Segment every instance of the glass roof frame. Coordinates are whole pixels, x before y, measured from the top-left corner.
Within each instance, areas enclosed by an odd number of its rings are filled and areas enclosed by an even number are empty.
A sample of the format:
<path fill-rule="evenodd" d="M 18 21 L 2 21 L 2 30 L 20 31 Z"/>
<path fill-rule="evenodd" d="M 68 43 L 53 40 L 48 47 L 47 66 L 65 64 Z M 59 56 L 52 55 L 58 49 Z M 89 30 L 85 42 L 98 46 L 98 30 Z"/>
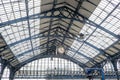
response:
<path fill-rule="evenodd" d="M 75 36 L 75 37 L 74 41 L 75 40 L 70 49 L 72 48 L 76 50 L 75 53 L 70 52 L 70 57 L 77 58 L 76 60 L 80 60 L 83 58 L 85 59 L 85 55 L 86 56 L 86 60 L 83 61 L 84 64 L 88 62 L 88 60 L 94 63 L 95 62 L 97 61 L 93 59 L 93 58 L 99 55 L 99 52 L 101 55 L 101 51 L 103 53 L 100 49 L 105 50 L 112 45 L 119 39 L 116 39 L 116 37 L 119 38 L 119 29 L 118 32 L 115 28 L 114 32 L 110 31 L 113 29 L 107 30 L 110 28 L 105 27 L 105 28 L 103 27 L 106 22 L 104 21 L 106 21 L 110 16 L 110 15 L 114 13 L 113 11 L 116 10 L 120 3 L 118 0 L 115 1 L 113 5 L 113 0 L 108 0 L 106 6 L 112 6 L 110 5 L 114 6 L 114 7 L 113 10 L 110 11 L 112 12 L 108 12 L 106 18 L 102 20 L 102 21 L 99 25 L 99 21 L 101 20 L 94 19 L 96 20 L 92 19 L 96 16 L 99 18 L 100 13 L 99 15 L 94 14 L 96 13 L 98 8 L 100 9 L 103 10 L 103 13 L 107 11 L 104 10 L 107 8 L 104 8 L 102 9 L 101 6 L 102 5 L 104 1 L 101 1 L 101 2 L 93 13 L 88 20 L 84 15 L 85 20 L 85 24 L 86 23 L 81 32 L 86 34 L 85 35 L 87 36 L 84 41 L 79 41 L 79 34 L 78 37 Z M 40 51 L 38 50 L 34 51 L 35 46 L 38 45 L 39 47 L 40 43 L 38 41 L 40 41 L 41 40 L 37 38 L 33 39 L 33 37 L 31 37 L 40 33 L 38 29 L 39 29 L 40 20 L 38 20 L 37 19 L 36 15 L 34 15 L 35 13 L 34 8 L 37 9 L 39 9 L 38 8 L 37 4 L 36 7 L 32 7 L 34 6 L 34 2 L 30 1 L 30 3 L 28 3 L 25 1 L 26 2 L 24 6 L 27 8 L 23 10 L 19 10 L 20 12 L 24 11 L 22 12 L 27 16 L 20 16 L 23 18 L 17 18 L 16 20 L 14 12 L 13 7 L 14 4 L 10 2 L 9 4 L 11 5 L 13 14 L 10 16 L 14 15 L 13 16 L 16 21 L 12 20 L 10 21 L 8 17 L 7 17 L 9 21 L 8 22 L 6 25 L 4 22 L 1 22 L 0 25 L 2 26 L 6 26 L 9 28 L 5 28 L 3 29 L 7 32 L 5 33 L 1 33 L 9 36 L 4 36 L 3 37 L 7 39 L 7 37 L 8 37 L 9 41 L 13 42 L 21 40 L 19 38 L 15 38 L 15 40 L 13 40 L 14 38 L 15 37 L 19 35 L 26 35 L 22 38 L 25 38 L 26 42 L 18 44 L 19 45 L 24 44 L 23 46 L 19 46 L 17 49 L 17 44 L 13 44 L 16 45 L 13 47 L 16 54 L 17 53 L 24 50 L 32 53 L 30 53 L 29 57 L 32 57 L 34 52 L 35 53 L 36 53 L 35 55 L 39 54 Z M 59 20 L 52 20 L 52 23 L 53 25 L 53 21 L 58 21 L 58 23 L 55 23 L 56 26 L 59 23 L 59 25 L 63 25 L 61 24 L 59 22 L 60 20 L 69 26 L 65 33 L 68 32 L 69 32 L 69 27 L 73 25 L 72 23 L 70 24 L 69 24 L 62 19 L 57 19 Z M 95 40 L 98 41 L 99 39 L 96 35 L 97 33 L 99 38 L 100 35 L 100 37 L 102 36 L 103 38 L 104 44 L 99 41 L 100 42 L 96 43 Z M 119 20 L 118 17 L 116 17 L 118 13 L 114 16 L 115 15 L 111 15 L 114 17 L 111 19 L 115 19 L 114 18 Z M 78 47 L 79 47 L 77 51 L 76 49 L 78 48 L 74 48 L 74 45 L 79 43 Z M 16 29 L 14 28 L 21 25 L 25 28 L 21 29 L 18 27 Z M 64 38 L 61 43 L 64 43 L 65 41 L 65 37 L 67 37 L 67 35 L 65 35 Z M 81 21 L 79 20 L 75 18 L 70 18 L 73 19 L 69 21 L 73 21 L 76 20 Z M 5 7 L 3 8 L 6 14 L 4 15 L 8 15 L 6 10 L 5 8 L 7 7 Z M 117 22 L 113 22 L 112 25 L 116 26 L 117 24 Z M 48 29 L 49 32 L 47 36 L 50 37 L 50 33 L 49 35 L 51 29 Z M 77 54 L 79 53 L 84 54 L 84 57 L 81 57 L 82 56 Z M 57 17 L 52 16 L 48 18 L 59 18 L 59 16 L 58 17 Z M 24 57 L 20 58 L 20 60 L 24 58 L 27 60 L 27 54 L 26 57 Z M 3 3 L 3 0 L 2 1 L 3 6 L 5 6 L 6 3 Z M 34 9 L 33 10 L 34 11 L 29 13 L 29 10 L 32 11 L 30 10 Z M 8 45 L 11 43 L 9 42 L 6 40 Z M 37 15 L 39 15 L 38 11 L 36 11 Z M 91 29 L 91 31 L 85 30 L 87 29 Z M 50 39 L 44 41 L 50 42 L 48 41 L 52 39 Z M 73 8 L 77 10 L 77 8 L 71 7 Z M 51 22 L 51 21 L 49 21 L 45 23 L 47 23 Z M 31 45 L 33 47 L 31 47 L 27 45 Z M 104 45 L 106 46 L 104 47 L 100 47 Z M 18 50 L 19 47 L 22 50 Z M 35 18 L 33 18 L 31 17 L 35 16 Z M 44 20 L 44 16 L 43 18 L 41 20 Z M 110 42 L 109 44 L 107 43 L 108 41 Z M 17 55 L 22 55 L 21 53 Z M 45 22 L 43 25 L 40 26 L 44 26 Z M 14 29 L 11 29 L 12 26 Z M 28 4 L 31 6 L 27 6 Z M 33 4 L 33 6 L 30 5 L 31 4 Z M 70 6 L 72 5 L 68 5 L 66 6 Z M 25 27 L 26 25 L 29 27 Z M 14 34 L 12 33 L 14 30 L 14 33 Z M 19 5 L 21 5 L 21 4 L 20 2 Z M 57 4 L 60 5 L 61 3 Z M 3 17 L 3 14 L 0 15 L 0 16 L 2 15 Z M 31 18 L 29 17 L 30 14 Z M 65 18 L 63 17 L 61 17 L 60 15 L 61 18 Z M 103 23 L 102 22 L 105 22 L 103 25 Z M 21 33 L 24 32 L 25 34 Z M 69 42 L 71 43 L 70 39 Z M 34 45 L 31 44 L 35 43 Z M 28 7 L 29 7 L 29 9 L 28 11 Z M 81 14 L 78 15 L 81 16 Z M 77 24 L 76 27 L 78 27 Z M 34 32 L 33 33 L 33 34 L 30 33 Z M 58 35 L 60 33 L 59 31 Z M 59 38 L 60 40 L 62 39 L 60 38 Z M 32 52 L 30 51 L 33 51 L 33 54 Z M 67 4 L 66 1 L 65 3 Z M 29 21 L 24 21 L 27 20 Z M 18 32 L 20 33 L 15 33 Z M 105 36 L 102 35 L 104 34 Z M 106 43 L 105 41 L 106 38 Z M 98 45 L 100 46 L 95 46 Z M 89 49 L 88 51 L 86 50 Z M 11 1 L 13 0 L 9 0 Z M 26 13 L 25 11 L 26 9 Z M 63 26 L 65 26 L 64 24 Z M 56 28 L 55 26 L 54 28 Z M 117 28 L 119 28 L 118 26 Z M 43 29 L 45 29 L 44 27 Z M 12 34 L 14 35 L 10 35 Z M 38 43 L 36 43 L 37 41 Z M 83 42 L 83 46 L 82 44 Z M 46 45 L 48 46 L 48 44 Z M 23 47 L 24 45 L 24 49 Z M 10 48 L 12 48 L 11 46 Z M 68 52 L 67 54 L 69 54 Z M 16 1 L 15 2 L 16 4 Z M 23 5 L 23 2 L 22 4 Z M 17 11 L 16 12 L 17 14 Z M 35 20 L 32 20 L 33 19 Z M 20 22 L 21 21 L 23 22 Z M 108 21 L 107 22 L 108 24 Z M 74 29 L 73 30 L 74 32 Z M 76 39 L 77 38 L 77 41 Z M 104 58 L 103 59 L 104 61 Z"/>

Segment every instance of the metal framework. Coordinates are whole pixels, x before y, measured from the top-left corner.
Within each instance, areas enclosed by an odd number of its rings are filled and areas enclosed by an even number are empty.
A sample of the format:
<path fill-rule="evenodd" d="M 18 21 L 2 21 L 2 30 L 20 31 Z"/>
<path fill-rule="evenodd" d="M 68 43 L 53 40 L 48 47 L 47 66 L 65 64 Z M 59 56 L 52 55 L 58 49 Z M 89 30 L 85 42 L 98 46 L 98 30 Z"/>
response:
<path fill-rule="evenodd" d="M 69 1 L 69 0 L 64 1 L 58 0 L 46 0 L 48 1 L 42 0 L 10 0 L 6 1 L 2 0 L 0 2 L 0 12 L 1 10 L 0 17 L 0 60 L 1 65 L 0 80 L 6 66 L 10 69 L 10 77 L 9 75 L 10 80 L 13 80 L 16 72 L 20 70 L 21 68 L 31 62 L 36 60 L 45 58 L 54 57 L 63 59 L 68 60 L 76 64 L 80 67 L 84 69 L 86 67 L 93 68 L 99 67 L 104 68 L 104 67 L 107 63 L 107 61 L 111 61 L 115 70 L 110 72 L 115 73 L 116 74 L 108 74 L 106 73 L 110 71 L 106 71 L 105 76 L 107 78 L 109 78 L 109 76 L 113 76 L 110 78 L 117 78 L 117 80 L 119 80 L 120 75 L 118 70 L 119 68 L 117 67 L 120 55 L 120 27 L 118 26 L 120 22 L 119 13 L 120 1 L 116 0 L 97 0 L 93 2 L 92 0 L 73 0 Z M 63 55 L 59 55 L 61 54 L 56 55 L 56 47 L 62 45 L 65 47 L 65 54 Z M 48 76 L 43 78 L 71 78 L 71 77 L 71 75 L 55 75 L 53 76 Z M 82 75 L 76 75 L 72 76 L 74 78 L 85 78 L 84 72 Z M 84 37 L 82 40 L 80 33 L 84 33 Z M 83 72 L 85 71 L 80 71 Z M 22 77 L 17 77 L 20 78 Z"/>

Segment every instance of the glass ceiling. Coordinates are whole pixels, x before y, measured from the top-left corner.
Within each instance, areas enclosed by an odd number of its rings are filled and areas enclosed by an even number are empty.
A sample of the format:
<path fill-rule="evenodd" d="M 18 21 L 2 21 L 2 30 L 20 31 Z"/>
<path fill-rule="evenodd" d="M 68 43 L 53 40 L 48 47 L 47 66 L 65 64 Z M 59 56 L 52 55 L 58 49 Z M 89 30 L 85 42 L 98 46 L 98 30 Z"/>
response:
<path fill-rule="evenodd" d="M 35 78 L 42 76 L 40 77 L 46 76 L 46 75 L 51 73 L 52 75 L 52 72 L 55 76 L 56 72 L 58 75 L 64 75 L 66 72 L 69 76 L 69 74 L 80 75 L 84 75 L 83 72 L 84 74 L 83 70 L 84 71 L 81 67 L 68 60 L 66 60 L 59 58 L 52 58 L 54 59 L 49 58 L 45 58 L 43 59 L 39 59 L 29 63 L 24 66 L 18 71 L 17 71 L 15 76 L 15 80 L 26 80 L 24 79 L 29 80 L 25 78 L 27 77 L 31 78 L 35 77 L 34 78 L 37 77 Z M 114 68 L 111 62 L 112 61 L 107 61 L 103 68 L 104 71 L 106 75 L 107 75 L 111 74 L 109 75 L 114 76 Z M 1 80 L 9 80 L 9 73 L 10 75 L 9 69 L 7 66 L 4 71 L 4 73 Z M 119 72 L 120 70 L 120 60 L 118 58 L 117 64 L 118 62 L 117 66 L 118 66 L 117 68 Z M 36 80 L 38 80 L 38 79 L 34 79 Z M 59 73 L 57 73 L 58 71 Z M 33 80 L 35 80 L 33 79 L 31 79 Z M 44 65 L 41 65 L 42 64 Z"/>
<path fill-rule="evenodd" d="M 34 50 L 34 48 L 40 45 L 39 38 L 35 39 L 32 39 L 32 35 L 33 37 L 34 35 L 39 33 L 40 31 L 39 32 L 40 19 L 35 19 L 33 20 L 23 21 L 9 25 L 2 28 L 1 31 L 2 34 L 5 39 L 5 40 L 16 57 L 20 57 L 17 59 L 21 62 L 27 60 L 27 59 L 32 57 L 33 56 L 38 54 L 39 52 L 40 54 L 40 50 Z M 23 17 L 27 16 L 27 4 L 24 3 L 26 3 L 25 0 L 1 0 L 0 3 L 0 12 L 1 10 L 0 17 L 0 21 L 1 23 L 7 21 L 12 20 Z M 28 2 L 28 10 L 29 10 L 28 14 L 30 15 L 38 13 L 40 13 L 40 8 L 41 0 L 32 0 Z M 12 44 L 19 41 L 22 41 L 21 42 L 14 44 Z M 20 54 L 23 55 L 25 56 L 20 56 Z M 23 41 L 20 40 L 25 40 Z M 27 39 L 28 38 L 30 39 Z M 26 53 L 28 54 L 25 54 Z"/>
<path fill-rule="evenodd" d="M 79 42 L 78 40 L 74 40 L 73 45 L 72 43 L 71 48 L 75 50 L 74 52 L 70 50 L 67 51 L 67 55 L 74 58 L 82 63 L 87 63 L 89 60 L 89 58 L 93 58 L 101 53 L 100 49 L 106 50 L 108 47 L 115 43 L 118 39 L 115 35 L 120 35 L 120 4 L 120 0 L 101 0 L 100 4 L 99 4 L 95 10 L 89 18 L 89 20 L 90 20 L 101 26 L 102 26 L 102 28 L 96 27 L 86 23 L 80 32 L 81 34 L 82 32 L 85 36 L 84 42 Z M 28 19 L 27 21 L 23 21 L 19 22 L 0 28 L 1 33 L 4 38 L 6 42 L 9 46 L 13 53 L 18 59 L 21 63 L 22 62 L 28 59 L 45 51 L 44 49 L 35 49 L 38 48 L 40 45 L 40 40 L 43 38 L 34 38 L 33 40 L 33 36 L 39 34 L 40 32 L 40 19 L 36 19 L 30 20 Z M 19 19 L 17 18 L 25 17 L 29 15 L 36 14 L 41 12 L 41 6 L 40 8 L 41 2 L 41 0 L 28 0 L 28 3 L 27 0 L 0 0 L 0 23 L 5 22 L 10 20 Z"/>
<path fill-rule="evenodd" d="M 106 31 L 99 28 L 100 27 L 95 27 L 88 24 L 85 24 L 83 28 L 80 32 L 81 34 L 82 32 L 85 36 L 84 43 L 82 42 L 78 42 L 76 39 L 73 43 L 71 47 L 72 49 L 73 47 L 76 51 L 76 53 L 68 51 L 68 53 L 67 54 L 73 57 L 78 60 L 79 60 L 83 63 L 85 63 L 89 61 L 87 58 L 82 57 L 82 56 L 77 54 L 77 52 L 79 52 L 83 54 L 88 57 L 93 58 L 99 54 L 101 54 L 100 51 L 100 49 L 106 50 L 106 49 L 118 40 L 118 38 L 112 35 L 116 34 L 114 35 L 120 35 L 120 25 L 119 27 L 120 23 L 120 0 L 101 0 L 100 4 L 98 6 L 93 13 L 89 18 L 89 20 L 90 20 L 103 27 L 107 30 L 111 32 L 106 32 Z M 91 44 L 92 46 L 89 45 Z"/>
<path fill-rule="evenodd" d="M 63 59 L 59 58 L 52 58 L 54 59 L 49 58 L 45 58 L 43 59 L 39 59 L 29 63 L 21 68 L 20 70 L 16 72 L 16 77 L 28 77 L 26 76 L 32 77 L 36 75 L 36 77 L 40 77 L 40 76 L 42 77 L 50 75 L 73 75 L 71 74 L 76 75 L 80 75 L 80 74 L 83 70 L 83 68 L 82 68 L 78 65 L 68 60 Z"/>

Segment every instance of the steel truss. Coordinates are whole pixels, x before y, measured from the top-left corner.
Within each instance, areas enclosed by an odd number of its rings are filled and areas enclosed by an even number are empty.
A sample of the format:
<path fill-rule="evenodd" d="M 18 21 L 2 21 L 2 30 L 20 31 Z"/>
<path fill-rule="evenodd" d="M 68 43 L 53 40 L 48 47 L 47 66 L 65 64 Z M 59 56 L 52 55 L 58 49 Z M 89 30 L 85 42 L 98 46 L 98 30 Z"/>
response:
<path fill-rule="evenodd" d="M 70 19 L 72 21 L 77 21 L 84 24 L 86 23 L 87 24 L 92 25 L 92 26 L 102 30 L 119 39 L 120 39 L 120 36 L 115 34 L 101 26 L 95 23 L 79 13 L 74 10 L 71 9 L 65 6 L 60 7 L 56 8 L 54 8 L 50 10 L 36 14 L 32 15 L 28 15 L 28 11 L 27 0 L 26 2 L 26 8 L 27 14 L 26 12 L 27 16 L 25 17 L 20 18 L 13 20 L 8 21 L 1 23 L 0 22 L 0 27 L 2 27 L 23 21 L 28 21 L 28 28 L 29 26 L 29 20 L 36 19 L 43 19 L 47 18 L 54 19 L 52 18 L 65 19 Z M 80 41 L 78 37 L 73 34 L 69 32 L 69 28 L 66 30 L 62 29 L 64 28 L 59 27 L 55 27 L 55 28 L 49 28 L 49 30 L 42 32 L 39 34 L 32 36 L 30 36 L 30 37 L 19 41 L 11 44 L 9 45 L 12 46 L 16 44 L 20 43 L 26 40 L 38 38 L 44 38 L 48 37 L 48 39 L 47 43 L 43 44 L 42 44 L 34 49 L 27 51 L 19 55 L 16 56 L 19 57 L 32 51 L 33 50 L 44 48 L 50 48 L 54 45 L 49 46 L 49 43 L 54 43 L 56 40 L 56 46 L 59 43 L 63 43 L 63 45 L 67 46 L 65 47 L 69 47 L 68 45 L 64 43 L 64 39 L 62 42 L 57 39 L 52 39 L 54 40 L 49 41 L 49 37 L 54 37 L 58 38 L 63 37 L 70 39 L 74 39 L 74 41 L 76 37 L 77 39 L 75 40 Z M 50 57 L 51 55 L 50 53 L 50 55 L 46 53 L 46 50 L 45 52 L 30 59 L 18 65 L 15 66 L 18 67 L 14 69 L 17 70 L 24 65 L 34 60 L 36 60 L 40 58 Z M 68 59 L 77 64 L 78 64 L 83 67 L 87 67 L 86 65 L 74 59 L 73 58 L 66 55 L 62 56 L 60 56 L 61 58 Z M 67 32 L 67 35 L 63 36 L 65 35 L 58 35 L 60 34 L 54 35 L 50 35 L 50 31 L 54 30 L 55 29 L 56 32 L 56 29 L 60 29 L 61 32 Z M 100 50 L 100 54 L 105 54 L 105 52 L 101 50 L 89 43 L 85 41 L 84 42 L 84 43 L 98 50 L 99 52 Z M 83 54 L 82 54 L 77 51 L 77 53 L 83 56 L 88 59 L 92 62 L 95 62 L 96 64 L 100 64 L 98 63 L 92 59 L 88 57 Z M 1 50 L 0 52 L 4 51 L 6 48 L 6 46 L 2 46 L 0 50 Z M 112 62 L 114 63 L 114 61 L 116 58 L 117 57 L 110 56 Z M 16 58 L 14 57 L 13 56 L 12 58 L 7 60 L 11 61 Z M 73 51 L 74 52 L 75 50 L 71 48 L 69 50 Z M 117 74 L 117 77 L 119 80 L 118 73 L 115 73 Z M 43 34 L 47 32 L 49 32 L 46 36 L 46 34 Z M 51 56 L 57 57 L 59 56 L 53 55 Z M 114 66 L 115 70 L 117 70 L 116 67 L 117 66 Z M 12 72 L 14 68 L 11 68 L 12 71 L 10 72 L 13 73 Z M 58 12 L 58 14 L 57 15 L 54 13 Z M 49 15 L 49 13 L 52 13 L 52 15 Z M 65 13 L 69 14 L 67 15 L 63 14 Z M 12 74 L 10 75 L 12 76 L 15 74 Z M 117 55 L 114 56 L 118 56 L 119 52 Z M 61 25 L 63 24 L 58 23 Z M 64 79 L 66 77 L 65 75 Z M 45 45 L 48 44 L 47 46 Z M 52 20 L 50 21 L 52 22 Z M 50 24 L 52 25 L 52 23 Z M 57 23 L 56 25 L 58 25 Z M 75 13 L 77 14 L 74 14 Z"/>

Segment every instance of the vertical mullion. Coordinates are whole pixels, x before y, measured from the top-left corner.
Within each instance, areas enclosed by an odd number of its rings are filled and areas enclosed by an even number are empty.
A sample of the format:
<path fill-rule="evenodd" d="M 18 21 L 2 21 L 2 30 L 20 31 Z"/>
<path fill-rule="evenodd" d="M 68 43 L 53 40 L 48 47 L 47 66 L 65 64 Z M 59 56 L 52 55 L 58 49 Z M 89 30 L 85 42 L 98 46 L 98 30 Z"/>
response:
<path fill-rule="evenodd" d="M 20 13 L 20 17 L 22 17 L 22 13 L 20 5 L 20 2 L 18 2 L 19 9 Z M 23 29 L 24 30 L 24 25 L 22 20 L 21 24 Z M 25 31 L 22 32 L 24 32 L 25 39 L 26 38 Z"/>
<path fill-rule="evenodd" d="M 36 72 L 37 75 L 36 76 L 38 79 L 38 74 L 39 68 L 38 70 L 39 64 L 39 58 L 37 61 Z"/>
<path fill-rule="evenodd" d="M 15 38 L 14 39 L 17 41 L 17 39 L 16 38 L 19 37 L 20 37 L 21 40 L 21 37 L 19 32 L 21 31 L 19 31 L 18 27 L 19 27 L 17 23 L 16 24 L 17 30 L 18 30 L 19 36 L 16 37 L 15 34 L 14 32 L 13 34 Z M 13 7 L 14 7 L 12 4 L 11 0 L 10 1 L 10 2 L 13 14 L 14 18 L 15 19 L 16 19 L 15 14 Z M 13 33 L 14 26 L 13 28 L 11 24 L 11 29 Z M 18 48 L 22 51 L 21 47 Z M 11 12 L 11 14 L 12 14 L 12 13 Z"/>
<path fill-rule="evenodd" d="M 53 19 L 54 18 L 50 19 L 50 22 L 48 34 L 48 39 L 47 43 L 48 41 L 47 46 L 47 55 L 49 51 L 48 52 L 49 44 L 50 36 L 49 38 L 50 34 L 52 25 L 52 21 Z M 53 3 L 53 7 L 51 8 L 53 8 L 57 5 L 55 4 L 57 0 L 54 0 Z M 53 12 L 55 11 L 52 11 L 51 14 L 51 16 L 53 16 Z"/>
<path fill-rule="evenodd" d="M 31 30 L 29 18 L 29 8 L 28 4 L 29 6 L 28 0 L 25 0 L 26 11 L 27 19 L 28 29 L 30 40 L 30 45 L 32 49 L 33 54 L 34 56 L 34 50 L 32 40 L 31 34 Z"/>
<path fill-rule="evenodd" d="M 8 20 L 9 22 L 9 20 L 6 9 L 5 8 L 5 4 L 4 6 L 3 0 L 1 0 L 5 13 L 6 16 Z"/>

